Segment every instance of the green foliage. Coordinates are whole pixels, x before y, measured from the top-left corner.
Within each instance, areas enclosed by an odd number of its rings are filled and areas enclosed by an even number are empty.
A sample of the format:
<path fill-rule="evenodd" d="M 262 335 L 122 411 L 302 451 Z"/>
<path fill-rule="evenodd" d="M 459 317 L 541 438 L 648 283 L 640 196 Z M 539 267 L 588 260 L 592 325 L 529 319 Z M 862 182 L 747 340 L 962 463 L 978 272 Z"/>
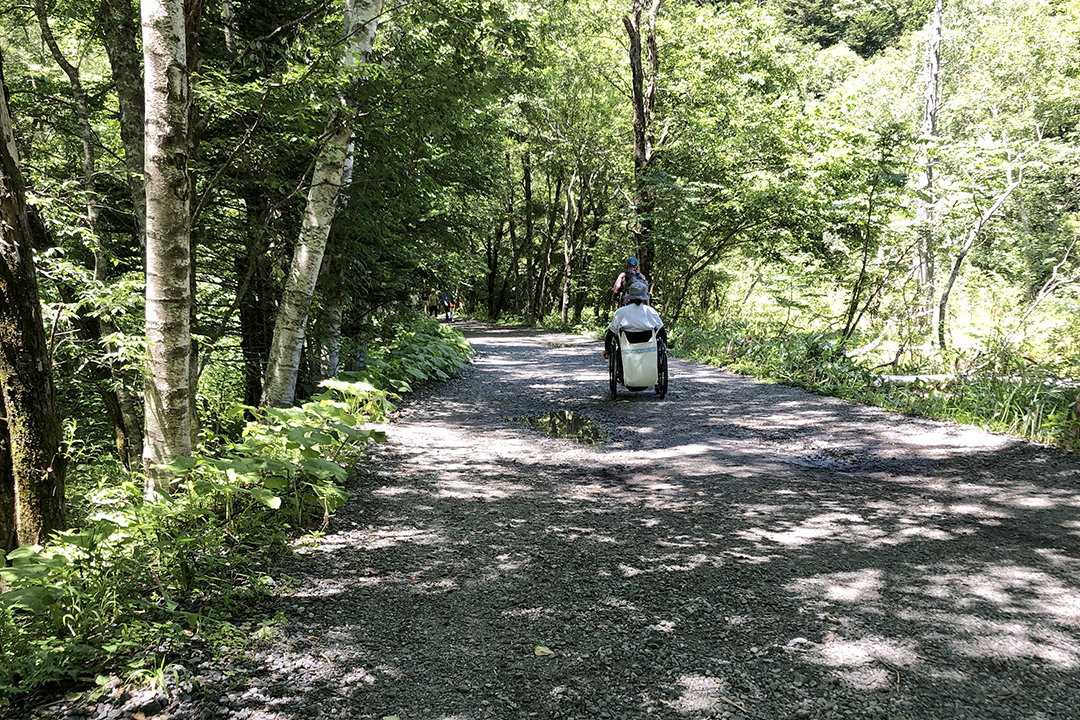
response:
<path fill-rule="evenodd" d="M 177 478 L 168 491 L 148 500 L 141 484 L 128 477 L 115 461 L 99 461 L 93 445 L 81 440 L 73 445 L 71 481 L 79 499 L 69 516 L 77 529 L 62 533 L 45 547 L 20 547 L 6 556 L 10 566 L 0 569 L 0 705 L 44 683 L 71 680 L 94 668 L 108 669 L 145 682 L 163 682 L 168 657 L 178 655 L 197 636 L 203 642 L 236 642 L 244 634 L 225 619 L 245 612 L 270 586 L 270 564 L 287 551 L 290 540 L 326 526 L 331 513 L 346 499 L 347 470 L 368 443 L 384 441 L 386 434 L 372 426 L 387 421 L 395 395 L 376 386 L 407 391 L 412 384 L 448 378 L 467 364 L 473 351 L 459 331 L 413 313 L 380 315 L 365 377 L 323 381 L 323 392 L 299 407 L 284 409 L 234 406 L 233 417 L 250 416 L 236 442 L 210 433 L 193 458 L 179 458 L 168 466 Z"/>
<path fill-rule="evenodd" d="M 375 326 L 376 338 L 384 341 L 376 343 L 367 356 L 365 370 L 359 373 L 345 373 L 361 378 L 374 385 L 393 388 L 399 392 L 409 392 L 414 384 L 449 379 L 467 365 L 474 352 L 462 334 L 450 326 L 439 323 L 436 319 L 410 314 L 404 317 L 390 316 Z"/>
<path fill-rule="evenodd" d="M 753 328 L 740 322 L 708 331 L 682 328 L 673 337 L 671 345 L 674 352 L 691 358 L 725 366 L 736 372 L 753 375 L 765 380 L 798 386 L 824 394 L 833 394 L 847 397 L 871 385 L 869 373 L 846 355 L 836 339 L 823 334 L 790 332 L 775 333 L 764 327 Z"/>
<path fill-rule="evenodd" d="M 386 393 L 366 383 L 325 380 L 320 385 L 329 389 L 298 408 L 237 408 L 237 412 L 249 411 L 257 418 L 244 429 L 241 443 L 229 443 L 191 458 L 178 458 L 166 467 L 180 479 L 185 497 L 206 497 L 215 505 L 223 506 L 225 522 L 231 522 L 235 514 L 251 513 L 254 506 L 261 505 L 272 510 L 284 510 L 294 529 L 303 527 L 319 515 L 325 525 L 331 512 L 348 498 L 339 485 L 348 474 L 338 461 L 344 451 L 385 440 L 385 433 L 366 427 L 370 423 L 384 422 L 393 408 Z"/>
<path fill-rule="evenodd" d="M 869 57 L 892 45 L 903 33 L 919 29 L 926 21 L 927 16 L 933 5 L 933 0 L 904 0 L 886 3 L 873 0 L 843 0 L 836 2 L 829 0 L 770 0 L 770 5 L 787 31 L 804 42 L 815 43 L 824 49 L 844 42 L 863 57 Z"/>
<path fill-rule="evenodd" d="M 950 380 L 919 380 L 904 383 L 887 381 L 845 353 L 835 339 L 819 333 L 773 333 L 768 326 L 754 327 L 744 323 L 732 323 L 709 330 L 683 328 L 672 338 L 671 349 L 679 355 L 721 366 L 768 381 L 777 382 L 910 414 L 965 423 L 1038 441 L 1072 447 L 1078 428 L 1076 416 L 1069 413 L 1077 399 L 1077 387 L 1061 381 L 1055 368 L 1031 364 L 1027 359 L 1005 351 L 996 355 L 993 367 L 983 367 L 978 373 L 954 375 Z M 951 362 L 962 365 L 972 361 L 954 357 Z"/>
<path fill-rule="evenodd" d="M 4 582 L 0 602 L 0 703 L 46 682 L 75 678 L 90 668 L 122 664 L 147 647 L 167 647 L 181 641 L 184 618 L 197 618 L 215 603 L 218 609 L 257 597 L 265 588 L 266 570 L 260 566 L 285 550 L 280 525 L 250 518 L 230 527 L 221 523 L 220 503 L 206 495 L 182 494 L 157 503 L 142 502 L 142 488 L 131 481 L 118 486 L 102 484 L 86 497 L 87 518 L 81 529 L 63 532 L 45 547 L 22 546 L 7 555 L 11 566 L 0 570 Z"/>

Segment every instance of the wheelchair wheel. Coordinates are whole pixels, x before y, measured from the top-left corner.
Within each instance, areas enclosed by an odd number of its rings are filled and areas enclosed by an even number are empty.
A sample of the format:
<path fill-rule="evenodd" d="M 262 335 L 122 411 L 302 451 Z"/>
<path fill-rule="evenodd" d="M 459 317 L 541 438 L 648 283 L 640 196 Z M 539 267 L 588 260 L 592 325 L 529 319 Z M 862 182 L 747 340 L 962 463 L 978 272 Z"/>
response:
<path fill-rule="evenodd" d="M 609 352 L 609 373 L 610 397 L 614 400 L 617 396 L 617 387 L 618 383 L 617 372 L 617 361 L 619 350 L 617 346 Z"/>
<path fill-rule="evenodd" d="M 663 341 L 658 341 L 658 351 L 657 355 L 658 369 L 658 380 L 655 386 L 655 391 L 658 398 L 663 399 L 666 395 L 668 387 L 668 361 L 666 345 Z"/>

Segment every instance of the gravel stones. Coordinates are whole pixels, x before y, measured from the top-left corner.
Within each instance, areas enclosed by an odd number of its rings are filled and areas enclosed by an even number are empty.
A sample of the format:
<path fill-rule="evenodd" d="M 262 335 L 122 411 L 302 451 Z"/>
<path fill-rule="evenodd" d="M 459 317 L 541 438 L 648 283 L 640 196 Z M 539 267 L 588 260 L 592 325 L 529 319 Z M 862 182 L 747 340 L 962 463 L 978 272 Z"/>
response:
<path fill-rule="evenodd" d="M 732 375 L 673 358 L 667 399 L 649 392 L 606 399 L 607 367 L 596 339 L 467 322 L 463 325 L 479 356 L 460 378 L 423 390 L 407 401 L 387 428 L 389 442 L 372 448 L 355 474 L 349 502 L 339 510 L 319 546 L 299 548 L 276 606 L 289 621 L 272 637 L 233 654 L 228 667 L 184 660 L 180 683 L 138 713 L 155 719 L 430 718 L 442 720 L 652 718 L 949 720 L 1080 717 L 1080 458 L 975 429 L 911 418 Z M 570 411 L 601 425 L 609 441 L 598 448 L 546 437 L 510 419 Z M 27 714 L 38 717 L 135 717 L 134 705 L 106 702 L 94 709 L 63 702 Z"/>

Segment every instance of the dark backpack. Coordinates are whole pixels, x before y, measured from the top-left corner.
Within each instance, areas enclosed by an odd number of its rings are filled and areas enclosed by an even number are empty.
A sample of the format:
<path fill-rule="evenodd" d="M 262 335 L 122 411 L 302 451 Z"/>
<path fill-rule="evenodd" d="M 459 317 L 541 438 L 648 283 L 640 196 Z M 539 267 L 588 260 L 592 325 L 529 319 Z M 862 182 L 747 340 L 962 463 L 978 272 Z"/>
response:
<path fill-rule="evenodd" d="M 636 282 L 640 282 L 648 286 L 643 274 L 636 270 L 625 271 L 623 277 L 623 281 L 620 287 L 619 294 L 619 300 L 620 304 L 625 304 L 628 291 L 631 286 Z"/>

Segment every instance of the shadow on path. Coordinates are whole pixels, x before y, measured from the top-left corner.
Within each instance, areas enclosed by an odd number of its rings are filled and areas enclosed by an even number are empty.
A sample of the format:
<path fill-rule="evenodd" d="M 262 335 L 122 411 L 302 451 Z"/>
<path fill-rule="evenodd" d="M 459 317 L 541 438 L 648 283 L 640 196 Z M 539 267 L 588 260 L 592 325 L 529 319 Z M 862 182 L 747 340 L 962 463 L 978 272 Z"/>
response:
<path fill-rule="evenodd" d="M 289 623 L 278 643 L 240 662 L 252 683 L 221 702 L 222 714 L 235 717 L 608 718 L 666 717 L 982 719 L 1080 718 L 1080 458 L 970 428 L 916 419 L 733 376 L 702 365 L 672 360 L 669 398 L 659 401 L 650 393 L 609 401 L 599 340 L 467 323 L 464 328 L 479 355 L 464 375 L 409 403 L 389 428 L 390 442 L 372 450 L 349 500 L 318 547 L 304 551 L 296 592 L 281 599 Z M 601 424 L 611 441 L 598 450 L 543 436 L 513 418 L 567 409 Z"/>

